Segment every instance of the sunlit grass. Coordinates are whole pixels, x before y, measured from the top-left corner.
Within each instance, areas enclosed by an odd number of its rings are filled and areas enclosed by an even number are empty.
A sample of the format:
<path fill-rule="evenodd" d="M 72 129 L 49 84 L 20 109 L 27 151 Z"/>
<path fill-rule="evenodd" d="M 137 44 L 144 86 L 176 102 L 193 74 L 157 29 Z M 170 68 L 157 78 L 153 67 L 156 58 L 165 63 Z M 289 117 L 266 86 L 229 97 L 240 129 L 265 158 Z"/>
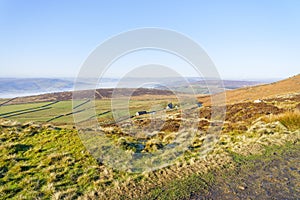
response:
<path fill-rule="evenodd" d="M 277 115 L 275 115 L 263 118 L 264 121 L 269 122 L 273 122 L 278 121 L 290 130 L 295 131 L 300 129 L 300 111 L 296 110 L 294 111 L 290 111 Z"/>

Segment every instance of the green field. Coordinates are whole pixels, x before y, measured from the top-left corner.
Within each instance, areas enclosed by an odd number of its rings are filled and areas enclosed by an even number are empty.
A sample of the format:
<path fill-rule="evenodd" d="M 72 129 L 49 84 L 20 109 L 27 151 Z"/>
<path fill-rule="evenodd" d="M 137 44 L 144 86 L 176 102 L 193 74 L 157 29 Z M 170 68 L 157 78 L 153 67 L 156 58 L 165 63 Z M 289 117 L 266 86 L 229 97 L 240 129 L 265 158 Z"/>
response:
<path fill-rule="evenodd" d="M 5 118 L 19 121 L 20 122 L 33 122 L 31 121 L 40 122 L 45 122 L 53 117 L 54 117 L 61 114 L 67 113 L 72 111 L 72 102 L 70 101 L 62 101 L 48 107 L 46 107 L 50 109 L 43 110 L 39 110 L 35 112 L 26 113 L 24 112 L 30 111 L 34 111 L 36 107 L 37 107 L 49 104 L 51 102 L 37 103 L 33 103 L 14 105 L 9 105 L 1 106 L 0 109 L 0 115 Z M 11 113 L 14 112 L 15 116 L 11 116 L 11 114 L 7 114 L 7 113 Z M 29 109 L 27 111 L 23 112 L 21 111 L 24 110 Z M 70 122 L 71 124 L 71 121 L 67 121 L 68 123 Z"/>
<path fill-rule="evenodd" d="M 72 112 L 87 109 L 87 110 L 92 109 L 94 105 L 97 116 L 101 122 L 104 119 L 112 119 L 112 115 L 111 112 L 103 115 L 101 114 L 111 110 L 111 100 L 105 99 L 101 100 L 97 100 L 94 102 L 87 102 L 85 105 L 86 100 L 74 101 L 74 108 L 77 105 L 84 104 L 73 110 L 72 101 L 60 101 L 51 105 L 47 106 L 50 102 L 36 103 L 32 103 L 13 105 L 4 105 L 0 107 L 0 117 L 18 121 L 22 123 L 31 122 L 47 122 L 50 120 L 52 124 L 61 125 L 72 125 L 74 122 Z M 167 99 L 145 99 L 147 100 L 139 99 L 134 99 L 129 101 L 129 109 L 130 115 L 134 115 L 138 111 L 145 110 L 150 111 L 156 108 L 157 106 L 164 107 L 171 101 L 175 102 L 175 99 L 165 100 Z M 119 107 L 118 104 L 115 108 L 121 114 L 126 112 L 128 108 L 122 104 Z M 57 117 L 61 115 L 65 115 L 66 116 Z"/>

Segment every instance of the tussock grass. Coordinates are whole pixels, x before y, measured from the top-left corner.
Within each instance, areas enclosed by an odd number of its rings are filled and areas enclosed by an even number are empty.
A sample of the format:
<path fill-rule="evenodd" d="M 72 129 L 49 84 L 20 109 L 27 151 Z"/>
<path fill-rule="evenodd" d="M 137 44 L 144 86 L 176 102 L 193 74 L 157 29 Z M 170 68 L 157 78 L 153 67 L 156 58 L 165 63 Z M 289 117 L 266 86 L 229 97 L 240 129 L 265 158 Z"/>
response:
<path fill-rule="evenodd" d="M 300 128 L 300 111 L 296 110 L 294 111 L 290 111 L 277 115 L 275 115 L 268 117 L 263 118 L 264 121 L 268 123 L 278 121 L 287 128 L 292 131 L 299 130 Z"/>

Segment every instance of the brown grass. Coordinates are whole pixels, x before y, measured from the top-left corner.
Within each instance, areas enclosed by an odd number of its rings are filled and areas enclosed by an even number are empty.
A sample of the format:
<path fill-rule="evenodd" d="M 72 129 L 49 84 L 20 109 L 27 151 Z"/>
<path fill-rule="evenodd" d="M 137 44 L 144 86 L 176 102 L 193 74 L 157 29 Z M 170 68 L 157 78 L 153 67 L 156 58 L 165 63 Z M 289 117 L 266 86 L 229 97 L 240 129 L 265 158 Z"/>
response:
<path fill-rule="evenodd" d="M 226 91 L 226 103 L 229 104 L 247 101 L 253 101 L 257 99 L 277 98 L 278 96 L 282 96 L 290 94 L 295 94 L 300 93 L 300 74 L 295 76 L 294 76 L 284 80 L 269 84 L 262 85 L 242 88 L 230 91 Z M 211 100 L 209 95 L 205 97 L 198 97 L 199 101 L 202 101 L 206 106 L 211 104 Z"/>
<path fill-rule="evenodd" d="M 281 123 L 291 131 L 300 130 L 300 111 L 296 110 L 294 111 L 289 111 L 278 115 L 274 115 L 269 117 L 265 117 L 264 120 L 264 121 L 269 122 L 279 121 Z"/>

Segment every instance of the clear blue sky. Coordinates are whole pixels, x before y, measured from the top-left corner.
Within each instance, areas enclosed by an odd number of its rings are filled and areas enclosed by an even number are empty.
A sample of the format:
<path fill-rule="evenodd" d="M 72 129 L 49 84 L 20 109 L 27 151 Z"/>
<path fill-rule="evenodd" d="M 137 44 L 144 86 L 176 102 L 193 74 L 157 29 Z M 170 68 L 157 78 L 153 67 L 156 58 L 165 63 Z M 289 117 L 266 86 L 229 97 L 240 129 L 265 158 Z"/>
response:
<path fill-rule="evenodd" d="M 287 77 L 300 73 L 300 0 L 279 0 L 238 0 L 234 1 L 230 0 L 195 0 L 183 1 L 179 0 L 161 1 L 157 0 L 99 1 L 71 1 L 58 0 L 44 1 L 0 0 L 0 77 L 73 77 L 77 75 L 81 65 L 92 50 L 109 37 L 128 30 L 144 27 L 160 27 L 175 30 L 187 35 L 200 44 L 214 61 L 222 78 L 262 78 Z"/>

